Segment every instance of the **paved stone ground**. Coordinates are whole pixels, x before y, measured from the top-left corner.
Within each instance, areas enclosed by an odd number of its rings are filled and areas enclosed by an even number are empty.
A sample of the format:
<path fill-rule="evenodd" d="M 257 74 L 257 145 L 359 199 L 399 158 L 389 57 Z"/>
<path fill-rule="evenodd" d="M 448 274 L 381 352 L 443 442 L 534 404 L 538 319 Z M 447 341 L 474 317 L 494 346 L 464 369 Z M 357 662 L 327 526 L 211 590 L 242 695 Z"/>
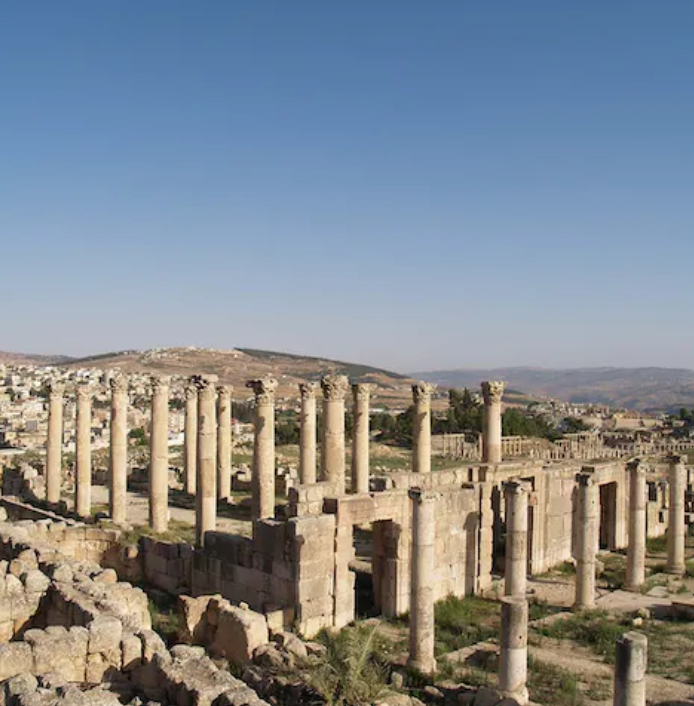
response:
<path fill-rule="evenodd" d="M 146 495 L 128 491 L 127 496 L 127 512 L 128 522 L 133 525 L 146 525 L 149 520 L 149 502 Z M 250 520 L 225 517 L 217 515 L 217 530 L 250 537 L 252 529 Z M 191 528 L 195 526 L 195 513 L 193 509 L 169 506 L 170 519 L 189 524 Z M 108 505 L 108 490 L 106 486 L 92 486 L 92 505 Z"/>

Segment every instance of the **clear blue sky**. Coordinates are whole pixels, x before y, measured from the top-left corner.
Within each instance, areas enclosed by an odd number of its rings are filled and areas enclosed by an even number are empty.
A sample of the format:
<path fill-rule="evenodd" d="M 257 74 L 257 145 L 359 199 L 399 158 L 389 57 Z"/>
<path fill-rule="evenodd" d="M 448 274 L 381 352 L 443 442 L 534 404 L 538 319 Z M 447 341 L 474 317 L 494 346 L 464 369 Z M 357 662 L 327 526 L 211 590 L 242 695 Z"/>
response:
<path fill-rule="evenodd" d="M 386 0 L 267 2 L 146 0 L 0 2 L 0 299 L 3 309 L 0 350 L 74 354 L 170 345 L 250 346 L 342 358 L 404 370 L 522 364 L 552 366 L 615 364 L 694 366 L 694 7 L 692 0 L 425 2 Z"/>

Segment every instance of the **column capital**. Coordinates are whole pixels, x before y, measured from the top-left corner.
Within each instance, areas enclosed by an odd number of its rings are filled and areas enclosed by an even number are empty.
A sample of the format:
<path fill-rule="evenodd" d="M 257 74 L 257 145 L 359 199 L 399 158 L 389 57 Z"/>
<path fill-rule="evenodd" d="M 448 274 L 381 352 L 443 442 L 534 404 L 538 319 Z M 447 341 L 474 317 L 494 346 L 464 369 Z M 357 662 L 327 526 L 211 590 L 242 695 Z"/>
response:
<path fill-rule="evenodd" d="M 582 472 L 577 473 L 575 478 L 578 485 L 585 487 L 591 487 L 596 485 L 596 481 L 593 467 L 583 467 Z"/>
<path fill-rule="evenodd" d="M 226 385 L 217 385 L 217 393 L 219 397 L 223 398 L 227 398 L 227 399 L 231 397 L 232 390 L 232 386 Z"/>
<path fill-rule="evenodd" d="M 93 396 L 94 392 L 93 386 L 89 384 L 81 384 L 76 386 L 75 391 L 77 399 L 82 401 L 91 400 Z"/>
<path fill-rule="evenodd" d="M 488 405 L 500 403 L 502 398 L 505 387 L 505 383 L 502 381 L 485 381 L 481 383 L 482 396 L 485 404 Z"/>
<path fill-rule="evenodd" d="M 249 380 L 245 386 L 253 390 L 256 400 L 256 404 L 274 404 L 276 390 L 278 386 L 278 382 L 275 378 L 267 377 L 265 378 Z"/>
<path fill-rule="evenodd" d="M 215 387 L 218 379 L 216 375 L 201 375 L 196 377 L 196 386 L 198 390 L 199 399 L 205 401 L 213 400 L 215 396 Z"/>
<path fill-rule="evenodd" d="M 436 389 L 436 385 L 422 381 L 420 381 L 412 385 L 413 398 L 415 402 L 426 401 L 430 401 L 431 396 Z"/>
<path fill-rule="evenodd" d="M 375 389 L 376 385 L 369 383 L 352 383 L 352 391 L 355 401 L 368 401 L 370 398 L 371 392 Z"/>
<path fill-rule="evenodd" d="M 198 393 L 198 388 L 192 377 L 188 382 L 184 388 L 184 394 L 186 400 L 190 400 L 197 399 Z"/>
<path fill-rule="evenodd" d="M 65 384 L 61 382 L 52 381 L 47 384 L 50 399 L 60 399 L 64 396 L 65 390 Z"/>
<path fill-rule="evenodd" d="M 128 392 L 128 378 L 119 371 L 117 371 L 110 376 L 108 381 L 111 389 L 113 393 L 122 392 Z"/>
<path fill-rule="evenodd" d="M 344 375 L 336 374 L 326 374 L 321 379 L 321 386 L 325 400 L 344 400 L 349 386 L 348 378 Z"/>
<path fill-rule="evenodd" d="M 626 466 L 629 471 L 638 472 L 644 472 L 645 468 L 642 458 L 634 458 L 627 462 Z"/>
<path fill-rule="evenodd" d="M 316 395 L 319 385 L 315 382 L 305 382 L 303 383 L 299 383 L 299 387 L 300 393 L 302 399 L 315 399 Z"/>
<path fill-rule="evenodd" d="M 169 386 L 170 382 L 170 377 L 166 376 L 152 376 L 150 381 L 151 383 L 152 391 L 154 395 L 168 393 Z"/>
<path fill-rule="evenodd" d="M 676 453 L 669 454 L 667 459 L 670 465 L 681 465 L 685 464 L 685 458 L 683 455 Z"/>
<path fill-rule="evenodd" d="M 424 490 L 419 487 L 409 488 L 408 494 L 409 498 L 419 504 L 429 501 L 434 501 L 440 498 L 441 494 L 440 492 L 429 490 Z"/>
<path fill-rule="evenodd" d="M 504 492 L 509 495 L 518 495 L 527 494 L 530 489 L 528 483 L 519 479 L 509 479 L 503 483 Z"/>

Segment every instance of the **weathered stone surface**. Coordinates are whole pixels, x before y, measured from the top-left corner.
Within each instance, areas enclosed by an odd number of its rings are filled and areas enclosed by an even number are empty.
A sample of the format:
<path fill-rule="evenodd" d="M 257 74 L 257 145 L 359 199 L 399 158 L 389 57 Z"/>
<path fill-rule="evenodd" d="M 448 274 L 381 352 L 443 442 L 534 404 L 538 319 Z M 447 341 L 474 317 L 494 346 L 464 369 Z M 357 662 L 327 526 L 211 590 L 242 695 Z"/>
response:
<path fill-rule="evenodd" d="M 26 672 L 31 672 L 33 669 L 33 658 L 31 646 L 28 644 L 18 642 L 0 645 L 0 681 L 7 679 Z"/>
<path fill-rule="evenodd" d="M 226 606 L 219 612 L 218 625 L 213 642 L 210 648 L 212 652 L 225 657 L 231 662 L 238 665 L 243 665 L 251 660 L 255 649 L 269 642 L 269 633 L 266 620 L 261 614 L 231 606 Z"/>

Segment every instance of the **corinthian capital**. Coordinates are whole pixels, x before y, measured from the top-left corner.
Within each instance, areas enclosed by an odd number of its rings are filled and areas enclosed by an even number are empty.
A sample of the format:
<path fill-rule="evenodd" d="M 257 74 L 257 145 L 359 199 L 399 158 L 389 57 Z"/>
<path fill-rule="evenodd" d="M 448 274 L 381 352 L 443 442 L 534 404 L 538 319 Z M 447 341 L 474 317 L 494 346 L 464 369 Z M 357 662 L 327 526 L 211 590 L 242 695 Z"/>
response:
<path fill-rule="evenodd" d="M 246 386 L 252 389 L 255 395 L 256 400 L 256 404 L 274 404 L 275 398 L 275 393 L 278 386 L 278 382 L 275 378 L 265 377 L 267 378 L 257 379 L 247 381 Z"/>
<path fill-rule="evenodd" d="M 63 398 L 65 390 L 65 386 L 63 383 L 51 381 L 48 384 L 49 399 L 59 399 Z"/>
<path fill-rule="evenodd" d="M 88 384 L 82 384 L 76 386 L 76 396 L 78 400 L 83 401 L 91 400 L 93 395 L 93 387 Z"/>
<path fill-rule="evenodd" d="M 170 378 L 167 376 L 151 376 L 151 382 L 152 390 L 154 395 L 168 393 L 170 381 Z"/>
<path fill-rule="evenodd" d="M 127 392 L 128 388 L 128 379 L 119 371 L 117 371 L 111 375 L 109 379 L 109 384 L 111 389 L 113 393 L 123 392 Z"/>
<path fill-rule="evenodd" d="M 231 396 L 232 387 L 227 385 L 218 385 L 217 390 L 218 398 L 225 400 L 229 400 Z"/>
<path fill-rule="evenodd" d="M 371 383 L 353 383 L 352 386 L 352 391 L 355 402 L 364 401 L 369 401 L 371 393 L 376 386 Z"/>
<path fill-rule="evenodd" d="M 484 401 L 487 405 L 500 403 L 502 398 L 503 392 L 505 387 L 505 383 L 501 381 L 486 381 L 481 383 L 482 394 Z"/>
<path fill-rule="evenodd" d="M 195 382 L 198 389 L 198 393 L 200 401 L 207 401 L 214 400 L 216 390 L 217 376 L 213 375 L 202 375 L 200 376 L 196 376 Z"/>
<path fill-rule="evenodd" d="M 315 399 L 318 388 L 318 384 L 315 382 L 307 382 L 303 383 L 299 383 L 299 388 L 302 399 Z"/>
<path fill-rule="evenodd" d="M 191 381 L 185 386 L 184 390 L 185 400 L 197 400 L 198 394 L 198 389 L 196 385 Z"/>
<path fill-rule="evenodd" d="M 432 395 L 436 388 L 436 385 L 421 381 L 412 385 L 413 398 L 415 402 L 425 402 L 430 401 Z"/>
<path fill-rule="evenodd" d="M 348 378 L 344 375 L 333 374 L 329 374 L 321 377 L 321 386 L 325 400 L 344 400 L 349 386 Z"/>

